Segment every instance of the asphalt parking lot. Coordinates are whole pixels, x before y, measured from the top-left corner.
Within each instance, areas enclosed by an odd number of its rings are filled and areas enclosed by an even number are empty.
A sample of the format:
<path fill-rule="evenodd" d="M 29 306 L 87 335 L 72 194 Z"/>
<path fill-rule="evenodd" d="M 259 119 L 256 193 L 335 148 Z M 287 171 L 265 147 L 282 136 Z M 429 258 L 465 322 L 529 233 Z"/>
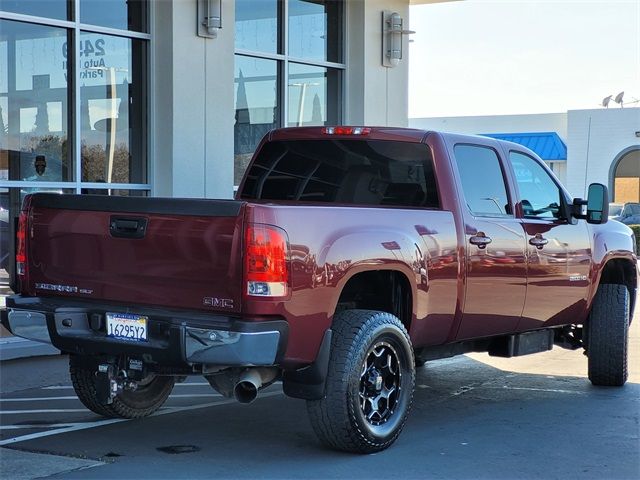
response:
<path fill-rule="evenodd" d="M 532 478 L 637 480 L 640 476 L 640 318 L 637 313 L 630 332 L 629 356 L 630 380 L 624 388 L 600 388 L 591 386 L 586 377 L 586 360 L 581 351 L 569 351 L 557 348 L 549 352 L 510 359 L 493 358 L 481 353 L 429 363 L 418 371 L 416 395 L 408 423 L 398 441 L 387 451 L 366 457 L 329 451 L 319 444 L 308 421 L 304 402 L 283 396 L 279 383 L 265 389 L 252 405 L 241 405 L 220 396 L 199 376 L 177 385 L 164 408 L 148 419 L 137 420 L 105 419 L 85 409 L 74 394 L 67 370 L 68 360 L 64 354 L 0 361 L 0 478 L 11 480 L 41 478 L 61 479 L 226 478 L 344 478 L 515 479 Z"/>
<path fill-rule="evenodd" d="M 429 363 L 419 371 L 414 406 L 405 430 L 396 444 L 381 454 L 362 456 L 326 451 L 317 441 L 307 420 L 304 402 L 284 397 L 278 384 L 271 386 L 251 406 L 237 404 L 220 397 L 197 376 L 176 387 L 165 408 L 150 418 L 130 421 L 106 420 L 84 409 L 72 391 L 66 370 L 66 356 L 60 356 L 4 361 L 1 366 L 0 434 L 1 478 L 127 479 L 132 478 L 456 478 L 480 478 L 503 479 L 526 478 L 637 479 L 640 474 L 640 413 L 639 324 L 632 329 L 630 382 L 624 388 L 595 388 L 585 379 L 586 361 L 581 352 L 560 350 L 508 360 L 476 355 Z"/>

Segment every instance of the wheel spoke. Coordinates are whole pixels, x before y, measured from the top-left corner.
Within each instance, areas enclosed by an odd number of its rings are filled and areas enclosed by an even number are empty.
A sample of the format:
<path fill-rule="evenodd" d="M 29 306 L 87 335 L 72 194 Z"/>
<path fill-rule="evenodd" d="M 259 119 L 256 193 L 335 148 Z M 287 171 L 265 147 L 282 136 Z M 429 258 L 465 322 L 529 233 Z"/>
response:
<path fill-rule="evenodd" d="M 381 341 L 370 349 L 362 367 L 359 392 L 360 405 L 365 419 L 372 425 L 380 425 L 388 421 L 392 416 L 398 402 L 398 393 L 401 377 L 397 353 L 391 345 L 385 342 Z"/>

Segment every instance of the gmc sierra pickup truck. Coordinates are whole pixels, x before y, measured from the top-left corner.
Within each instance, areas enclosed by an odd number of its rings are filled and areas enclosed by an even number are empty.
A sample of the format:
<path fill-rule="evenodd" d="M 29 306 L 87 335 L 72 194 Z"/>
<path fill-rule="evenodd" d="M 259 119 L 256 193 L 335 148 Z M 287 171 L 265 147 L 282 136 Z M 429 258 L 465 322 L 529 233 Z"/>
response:
<path fill-rule="evenodd" d="M 24 198 L 16 243 L 16 266 L 21 292 L 8 298 L 1 322 L 16 335 L 50 343 L 69 355 L 71 377 L 77 395 L 86 407 L 103 416 L 132 418 L 149 415 L 164 403 L 176 382 L 188 375 L 202 375 L 220 393 L 248 404 L 263 387 L 281 380 L 285 395 L 306 400 L 312 426 L 322 442 L 335 449 L 368 454 L 389 447 L 400 434 L 412 403 L 416 368 L 428 361 L 476 351 L 507 358 L 550 350 L 554 345 L 586 351 L 589 378 L 594 385 L 620 386 L 627 380 L 627 338 L 636 296 L 638 271 L 632 231 L 619 222 L 608 222 L 608 193 L 603 185 L 591 184 L 587 200 L 571 199 L 553 174 L 535 154 L 519 145 L 493 139 L 396 128 L 320 127 L 274 130 L 261 141 L 234 200 L 212 200 L 35 194 Z"/>

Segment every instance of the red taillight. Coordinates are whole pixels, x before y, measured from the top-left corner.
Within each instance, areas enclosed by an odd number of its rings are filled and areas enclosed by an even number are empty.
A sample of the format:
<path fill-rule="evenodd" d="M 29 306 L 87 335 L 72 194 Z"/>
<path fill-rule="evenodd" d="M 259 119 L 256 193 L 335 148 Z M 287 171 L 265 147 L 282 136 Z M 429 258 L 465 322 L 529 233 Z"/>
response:
<path fill-rule="evenodd" d="M 27 261 L 27 257 L 26 242 L 28 230 L 28 213 L 24 211 L 20 213 L 17 233 L 16 234 L 16 273 L 19 275 L 24 277 L 26 275 Z"/>
<path fill-rule="evenodd" d="M 247 294 L 251 296 L 274 297 L 283 297 L 288 295 L 289 288 L 288 283 L 289 276 L 288 271 L 288 246 L 286 234 L 283 230 L 277 227 L 259 224 L 249 224 L 246 229 L 245 262 L 245 277 Z"/>
<path fill-rule="evenodd" d="M 330 135 L 367 135 L 371 132 L 371 128 L 367 127 L 338 126 L 333 127 L 327 127 L 323 128 L 322 133 Z"/>

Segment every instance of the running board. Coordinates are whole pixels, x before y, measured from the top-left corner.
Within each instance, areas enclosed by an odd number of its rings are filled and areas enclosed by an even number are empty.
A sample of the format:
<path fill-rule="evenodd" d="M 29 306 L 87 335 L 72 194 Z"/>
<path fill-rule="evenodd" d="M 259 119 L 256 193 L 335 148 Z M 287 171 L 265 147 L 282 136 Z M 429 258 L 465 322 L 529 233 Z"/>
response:
<path fill-rule="evenodd" d="M 520 356 L 552 350 L 554 343 L 554 329 L 547 329 L 500 337 L 492 339 L 488 352 L 490 356 L 510 358 L 511 357 Z"/>

